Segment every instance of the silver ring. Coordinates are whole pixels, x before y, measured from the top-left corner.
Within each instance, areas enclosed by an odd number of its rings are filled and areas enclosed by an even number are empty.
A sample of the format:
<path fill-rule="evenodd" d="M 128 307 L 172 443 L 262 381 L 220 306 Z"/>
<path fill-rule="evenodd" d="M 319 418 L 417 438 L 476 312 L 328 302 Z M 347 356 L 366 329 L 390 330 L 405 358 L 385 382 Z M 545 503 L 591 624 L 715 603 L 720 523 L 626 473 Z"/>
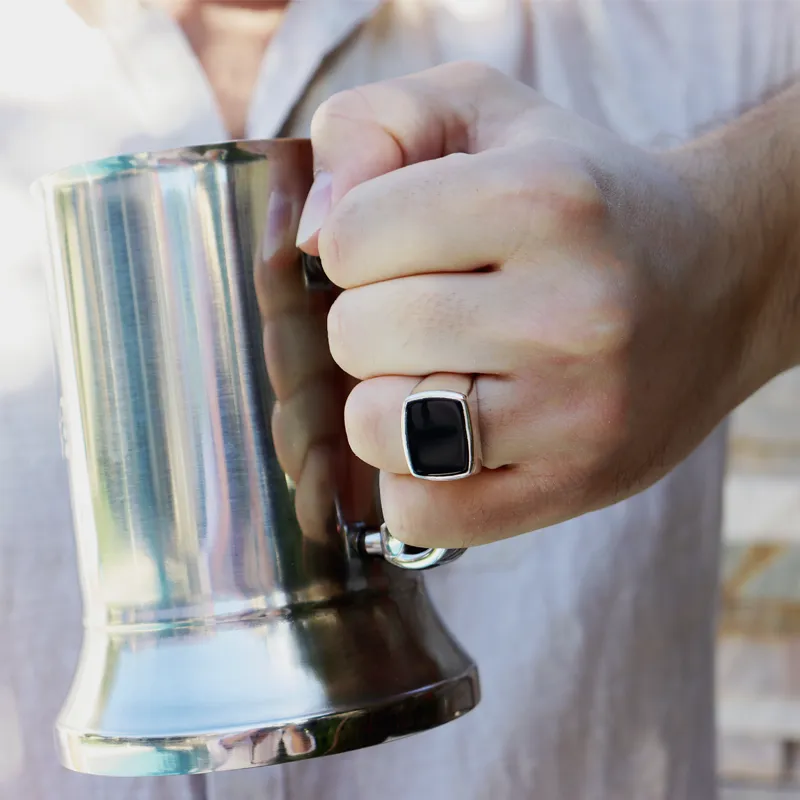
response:
<path fill-rule="evenodd" d="M 417 478 L 434 481 L 462 480 L 479 472 L 481 467 L 481 447 L 477 416 L 478 412 L 475 380 L 472 376 L 438 374 L 424 378 L 404 401 L 402 413 L 402 435 L 405 454 L 410 473 Z"/>

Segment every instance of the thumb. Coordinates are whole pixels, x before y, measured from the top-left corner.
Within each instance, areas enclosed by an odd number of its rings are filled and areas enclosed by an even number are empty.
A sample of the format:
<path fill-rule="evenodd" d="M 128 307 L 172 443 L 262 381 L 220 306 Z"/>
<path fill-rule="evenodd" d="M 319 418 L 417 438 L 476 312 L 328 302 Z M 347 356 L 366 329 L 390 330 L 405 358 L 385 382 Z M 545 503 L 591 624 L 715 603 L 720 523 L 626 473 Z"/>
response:
<path fill-rule="evenodd" d="M 297 241 L 301 249 L 318 256 L 318 234 L 330 209 L 355 186 L 408 165 L 438 158 L 454 153 L 475 153 L 500 145 L 523 110 L 544 102 L 536 93 L 492 68 L 479 63 L 456 62 L 407 76 L 337 93 L 320 106 L 312 119 L 311 130 L 316 176 L 299 225 Z"/>

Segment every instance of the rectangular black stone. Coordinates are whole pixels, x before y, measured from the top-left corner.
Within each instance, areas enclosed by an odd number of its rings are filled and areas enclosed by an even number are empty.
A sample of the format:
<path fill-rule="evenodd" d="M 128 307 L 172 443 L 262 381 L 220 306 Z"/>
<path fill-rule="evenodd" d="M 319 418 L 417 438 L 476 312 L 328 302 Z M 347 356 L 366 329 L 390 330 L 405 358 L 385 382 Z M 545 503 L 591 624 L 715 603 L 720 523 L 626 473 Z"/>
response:
<path fill-rule="evenodd" d="M 409 402 L 406 407 L 406 437 L 409 459 L 415 473 L 422 476 L 446 476 L 466 473 L 470 468 L 467 432 L 467 421 L 462 403 L 457 400 L 448 398 L 423 398 Z"/>

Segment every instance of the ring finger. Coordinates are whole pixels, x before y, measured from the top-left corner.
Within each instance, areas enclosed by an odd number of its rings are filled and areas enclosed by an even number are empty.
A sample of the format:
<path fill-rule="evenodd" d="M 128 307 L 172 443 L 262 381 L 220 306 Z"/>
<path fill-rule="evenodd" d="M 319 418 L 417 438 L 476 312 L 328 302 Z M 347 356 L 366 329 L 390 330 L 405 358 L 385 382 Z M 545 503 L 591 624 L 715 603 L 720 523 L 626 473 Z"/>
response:
<path fill-rule="evenodd" d="M 351 392 L 345 408 L 345 421 L 350 447 L 360 459 L 383 471 L 398 474 L 410 474 L 403 443 L 402 412 L 404 400 L 414 392 L 419 383 L 419 378 L 396 376 L 385 376 L 361 382 Z M 482 376 L 475 380 L 475 409 L 471 409 L 477 418 L 474 422 L 481 444 L 481 464 L 492 470 L 512 463 L 521 455 L 519 431 L 514 432 L 511 420 L 513 396 L 511 379 Z"/>

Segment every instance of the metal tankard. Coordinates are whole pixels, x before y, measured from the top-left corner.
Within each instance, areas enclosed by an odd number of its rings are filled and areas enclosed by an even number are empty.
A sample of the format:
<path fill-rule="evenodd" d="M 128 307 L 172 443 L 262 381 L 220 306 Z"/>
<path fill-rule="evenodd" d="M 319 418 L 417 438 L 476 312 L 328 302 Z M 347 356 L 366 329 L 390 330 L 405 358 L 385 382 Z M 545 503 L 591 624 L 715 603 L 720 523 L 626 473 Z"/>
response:
<path fill-rule="evenodd" d="M 275 764 L 362 748 L 435 727 L 470 711 L 480 699 L 476 667 L 439 620 L 426 594 L 420 570 L 455 559 L 461 551 L 419 551 L 401 544 L 381 525 L 374 473 L 349 452 L 342 414 L 350 380 L 334 364 L 327 346 L 326 314 L 336 294 L 317 264 L 300 255 L 294 242 L 301 209 L 312 180 L 312 151 L 305 139 L 236 142 L 117 157 L 65 169 L 37 183 L 47 223 L 50 292 L 62 397 L 62 413 L 84 608 L 84 642 L 73 686 L 57 723 L 57 745 L 65 767 L 104 776 L 186 774 Z"/>

